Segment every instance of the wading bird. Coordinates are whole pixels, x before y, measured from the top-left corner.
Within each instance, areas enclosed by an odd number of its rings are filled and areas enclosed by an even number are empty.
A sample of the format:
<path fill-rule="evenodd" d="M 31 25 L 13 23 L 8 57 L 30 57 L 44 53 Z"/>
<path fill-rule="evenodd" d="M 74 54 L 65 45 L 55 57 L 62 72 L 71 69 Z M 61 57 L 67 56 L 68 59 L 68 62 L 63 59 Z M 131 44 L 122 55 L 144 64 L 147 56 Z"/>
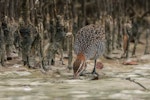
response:
<path fill-rule="evenodd" d="M 79 75 L 85 70 L 87 65 L 86 64 L 86 60 L 93 59 L 94 59 L 94 67 L 92 73 L 92 74 L 96 74 L 98 76 L 97 72 L 96 71 L 96 64 L 97 58 L 103 55 L 105 51 L 105 28 L 103 26 L 99 25 L 95 25 L 91 24 L 92 25 L 88 25 L 80 29 L 77 33 L 75 38 L 74 49 L 75 53 L 77 56 L 75 61 L 73 65 L 74 77 L 74 78 L 78 78 Z"/>

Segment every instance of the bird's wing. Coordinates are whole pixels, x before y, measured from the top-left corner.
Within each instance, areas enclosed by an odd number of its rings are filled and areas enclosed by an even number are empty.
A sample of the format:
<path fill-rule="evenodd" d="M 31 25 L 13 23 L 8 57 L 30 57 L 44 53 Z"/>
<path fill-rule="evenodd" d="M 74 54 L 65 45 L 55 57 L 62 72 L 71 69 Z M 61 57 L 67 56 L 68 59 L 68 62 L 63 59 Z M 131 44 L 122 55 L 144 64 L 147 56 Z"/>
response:
<path fill-rule="evenodd" d="M 105 53 L 105 42 L 101 41 L 97 41 L 97 42 L 92 44 L 88 46 L 84 53 L 87 59 L 96 59 L 100 56 L 103 55 L 104 51 Z"/>

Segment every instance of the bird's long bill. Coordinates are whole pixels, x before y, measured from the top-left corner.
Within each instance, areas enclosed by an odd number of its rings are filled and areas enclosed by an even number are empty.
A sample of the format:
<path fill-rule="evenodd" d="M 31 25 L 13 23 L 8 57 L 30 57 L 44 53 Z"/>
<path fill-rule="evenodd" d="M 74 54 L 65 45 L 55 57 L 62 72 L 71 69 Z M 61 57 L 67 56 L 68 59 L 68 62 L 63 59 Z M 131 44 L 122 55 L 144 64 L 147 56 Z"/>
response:
<path fill-rule="evenodd" d="M 74 73 L 74 77 L 75 79 L 78 78 L 81 73 L 84 69 L 85 63 L 86 62 L 82 61 L 76 73 Z"/>

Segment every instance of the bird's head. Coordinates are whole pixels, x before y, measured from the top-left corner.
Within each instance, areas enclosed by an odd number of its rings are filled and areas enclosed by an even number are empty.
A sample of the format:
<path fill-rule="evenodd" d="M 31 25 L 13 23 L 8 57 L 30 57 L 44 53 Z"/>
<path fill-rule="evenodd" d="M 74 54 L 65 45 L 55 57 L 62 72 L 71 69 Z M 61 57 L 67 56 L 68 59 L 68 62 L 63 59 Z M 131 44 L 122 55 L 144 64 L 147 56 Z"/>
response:
<path fill-rule="evenodd" d="M 86 67 L 85 56 L 83 54 L 79 54 L 78 56 L 77 54 L 77 57 L 74 63 L 73 64 L 74 78 L 78 78 L 79 76 Z"/>

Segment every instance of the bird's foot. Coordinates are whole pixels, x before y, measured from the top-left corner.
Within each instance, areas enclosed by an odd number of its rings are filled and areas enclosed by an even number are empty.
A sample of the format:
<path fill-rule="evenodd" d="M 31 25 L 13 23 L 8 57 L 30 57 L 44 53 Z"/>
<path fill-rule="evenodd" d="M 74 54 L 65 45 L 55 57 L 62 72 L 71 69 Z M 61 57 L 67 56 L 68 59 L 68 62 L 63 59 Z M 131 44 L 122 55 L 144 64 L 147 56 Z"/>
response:
<path fill-rule="evenodd" d="M 99 78 L 99 74 L 95 71 L 92 72 L 93 78 L 90 80 L 98 80 Z"/>
<path fill-rule="evenodd" d="M 95 77 L 95 74 L 98 78 L 99 76 L 99 74 L 95 71 L 94 71 L 92 73 Z"/>

